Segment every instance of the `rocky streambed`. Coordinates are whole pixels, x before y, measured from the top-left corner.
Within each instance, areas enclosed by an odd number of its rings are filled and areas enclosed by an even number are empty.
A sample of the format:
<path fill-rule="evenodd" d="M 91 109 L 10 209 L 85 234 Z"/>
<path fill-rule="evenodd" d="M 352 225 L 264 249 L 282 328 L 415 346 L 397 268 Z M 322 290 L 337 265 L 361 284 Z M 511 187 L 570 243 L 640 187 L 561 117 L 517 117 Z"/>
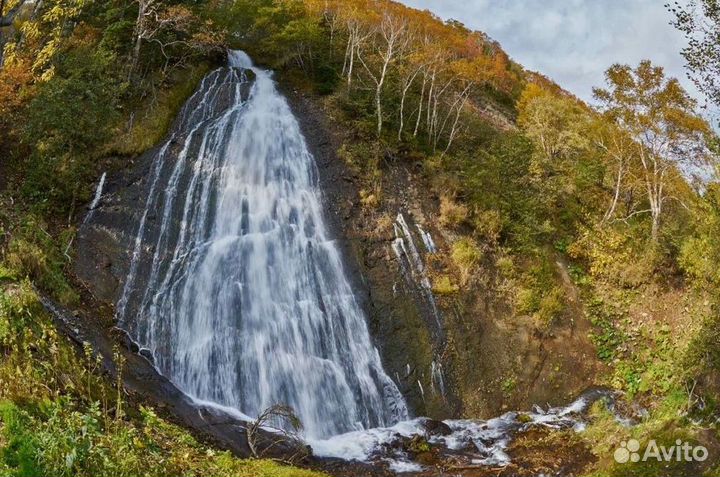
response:
<path fill-rule="evenodd" d="M 448 475 L 459 476 L 511 475 L 574 475 L 595 459 L 589 449 L 572 436 L 585 430 L 588 409 L 597 401 L 604 400 L 611 409 L 614 405 L 615 395 L 608 389 L 596 388 L 587 391 L 568 406 L 544 408 L 537 406 L 530 412 L 508 412 L 496 418 L 485 420 L 453 420 L 437 421 L 425 418 L 419 418 L 390 427 L 353 432 L 320 441 L 310 439 L 309 443 L 317 457 L 335 458 L 370 466 L 389 475 L 428 476 Z M 542 449 L 543 440 L 547 438 L 562 445 Z M 528 441 L 532 443 L 528 449 Z"/>

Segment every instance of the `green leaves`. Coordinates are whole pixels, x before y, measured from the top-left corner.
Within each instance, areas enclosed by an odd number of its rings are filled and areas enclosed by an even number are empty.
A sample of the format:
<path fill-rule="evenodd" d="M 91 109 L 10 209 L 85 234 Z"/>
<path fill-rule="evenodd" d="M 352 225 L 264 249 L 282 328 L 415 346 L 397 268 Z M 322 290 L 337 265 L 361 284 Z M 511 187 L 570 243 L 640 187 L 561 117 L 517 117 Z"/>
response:
<path fill-rule="evenodd" d="M 64 212 L 88 194 L 95 172 L 91 164 L 93 153 L 110 138 L 113 129 L 119 119 L 119 103 L 124 87 L 112 66 L 116 60 L 113 54 L 103 50 L 93 50 L 88 47 L 77 49 L 67 53 L 61 62 L 57 63 L 56 74 L 52 79 L 40 85 L 37 94 L 25 110 L 24 140 L 33 150 L 25 168 L 27 174 L 23 191 L 33 199 Z"/>

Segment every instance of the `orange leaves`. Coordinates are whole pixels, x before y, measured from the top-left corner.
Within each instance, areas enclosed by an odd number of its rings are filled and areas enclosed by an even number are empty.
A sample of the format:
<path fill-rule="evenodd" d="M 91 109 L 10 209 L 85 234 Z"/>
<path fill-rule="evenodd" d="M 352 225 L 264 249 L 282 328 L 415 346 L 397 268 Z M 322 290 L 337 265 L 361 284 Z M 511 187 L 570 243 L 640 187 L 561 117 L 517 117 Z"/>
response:
<path fill-rule="evenodd" d="M 17 109 L 24 101 L 23 89 L 32 82 L 32 76 L 29 62 L 25 60 L 20 60 L 5 65 L 0 71 L 0 118 L 4 118 L 12 111 Z"/>
<path fill-rule="evenodd" d="M 346 24 L 360 25 L 365 33 L 382 32 L 383 26 L 387 24 L 387 18 L 393 18 L 406 24 L 407 35 L 411 38 L 407 60 L 419 65 L 439 61 L 464 79 L 480 84 L 488 82 L 504 92 L 510 92 L 521 79 L 510 70 L 511 63 L 507 55 L 483 33 L 470 31 L 464 27 L 452 22 L 445 23 L 428 11 L 421 11 L 409 8 L 399 3 L 380 0 L 310 0 L 305 2 L 309 11 L 316 15 L 322 15 L 329 12 L 342 18 Z"/>
<path fill-rule="evenodd" d="M 14 134 L 18 128 L 22 123 L 16 120 L 16 115 L 21 108 L 29 99 L 32 89 L 31 87 L 33 80 L 30 61 L 21 59 L 10 63 L 6 63 L 0 71 L 0 142 L 9 141 L 8 137 Z"/>

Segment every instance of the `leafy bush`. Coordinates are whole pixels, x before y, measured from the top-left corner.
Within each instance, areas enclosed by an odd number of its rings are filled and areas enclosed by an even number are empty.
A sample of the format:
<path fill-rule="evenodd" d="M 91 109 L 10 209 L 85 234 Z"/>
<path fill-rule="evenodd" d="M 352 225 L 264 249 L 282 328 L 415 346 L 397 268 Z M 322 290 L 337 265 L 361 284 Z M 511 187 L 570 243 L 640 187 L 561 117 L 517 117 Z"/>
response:
<path fill-rule="evenodd" d="M 453 244 L 452 253 L 452 259 L 463 275 L 463 280 L 466 281 L 475 267 L 479 264 L 482 257 L 482 252 L 474 241 L 468 238 L 463 238 Z"/>
<path fill-rule="evenodd" d="M 571 257 L 589 265 L 589 271 L 591 276 L 619 286 L 629 288 L 641 286 L 649 281 L 653 276 L 659 257 L 657 248 L 647 247 L 644 241 L 636 239 L 632 230 L 623 230 L 619 228 L 607 226 L 583 229 L 580 238 L 568 247 L 568 252 Z"/>
<path fill-rule="evenodd" d="M 450 276 L 446 275 L 442 275 L 433 281 L 433 292 L 439 295 L 451 295 L 456 293 L 459 291 L 459 287 L 452 282 Z"/>
<path fill-rule="evenodd" d="M 456 203 L 453 199 L 447 196 L 442 196 L 440 200 L 440 223 L 444 226 L 451 228 L 455 228 L 463 224 L 469 218 L 469 212 L 467 207 L 461 204 Z"/>

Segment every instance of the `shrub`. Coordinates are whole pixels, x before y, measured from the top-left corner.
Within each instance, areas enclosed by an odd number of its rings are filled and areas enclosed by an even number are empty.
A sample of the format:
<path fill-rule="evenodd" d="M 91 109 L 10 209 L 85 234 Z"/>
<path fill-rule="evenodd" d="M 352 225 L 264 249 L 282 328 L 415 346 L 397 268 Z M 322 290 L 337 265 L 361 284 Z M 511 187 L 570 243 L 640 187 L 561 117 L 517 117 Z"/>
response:
<path fill-rule="evenodd" d="M 515 270 L 515 265 L 511 256 L 503 254 L 496 259 L 496 266 L 499 271 L 504 277 L 508 277 L 512 276 Z"/>
<path fill-rule="evenodd" d="M 451 228 L 455 228 L 461 225 L 468 219 L 469 213 L 467 207 L 461 204 L 456 203 L 453 199 L 447 196 L 442 196 L 440 200 L 440 223 L 444 226 Z"/>
<path fill-rule="evenodd" d="M 652 247 L 645 247 L 645 241 L 635 239 L 631 231 L 622 231 L 612 227 L 599 227 L 591 229 L 585 229 L 580 239 L 569 246 L 568 251 L 571 257 L 588 263 L 591 277 L 603 279 L 609 282 L 625 287 L 638 287 L 651 279 L 659 258 L 657 249 Z"/>
<path fill-rule="evenodd" d="M 433 283 L 433 292 L 439 295 L 451 295 L 456 293 L 459 291 L 459 287 L 452 282 L 451 278 L 447 275 L 443 275 L 436 279 Z"/>
<path fill-rule="evenodd" d="M 539 306 L 535 316 L 540 326 L 546 328 L 553 324 L 565 309 L 564 290 L 562 287 L 555 287 L 553 289 L 540 299 Z"/>
<path fill-rule="evenodd" d="M 453 244 L 452 255 L 452 259 L 463 275 L 463 281 L 467 280 L 475 267 L 479 264 L 482 257 L 482 252 L 474 241 L 468 238 L 463 238 Z"/>
<path fill-rule="evenodd" d="M 501 235 L 503 227 L 503 220 L 501 214 L 495 210 L 479 211 L 475 214 L 474 225 L 475 232 L 481 237 L 490 243 L 493 244 L 497 243 Z"/>
<path fill-rule="evenodd" d="M 379 194 L 368 191 L 364 189 L 359 192 L 361 205 L 366 208 L 373 209 L 379 207 L 380 203 Z"/>
<path fill-rule="evenodd" d="M 516 295 L 516 311 L 521 314 L 525 314 L 530 315 L 536 312 L 540 306 L 540 297 L 533 289 L 527 288 L 520 288 Z"/>

